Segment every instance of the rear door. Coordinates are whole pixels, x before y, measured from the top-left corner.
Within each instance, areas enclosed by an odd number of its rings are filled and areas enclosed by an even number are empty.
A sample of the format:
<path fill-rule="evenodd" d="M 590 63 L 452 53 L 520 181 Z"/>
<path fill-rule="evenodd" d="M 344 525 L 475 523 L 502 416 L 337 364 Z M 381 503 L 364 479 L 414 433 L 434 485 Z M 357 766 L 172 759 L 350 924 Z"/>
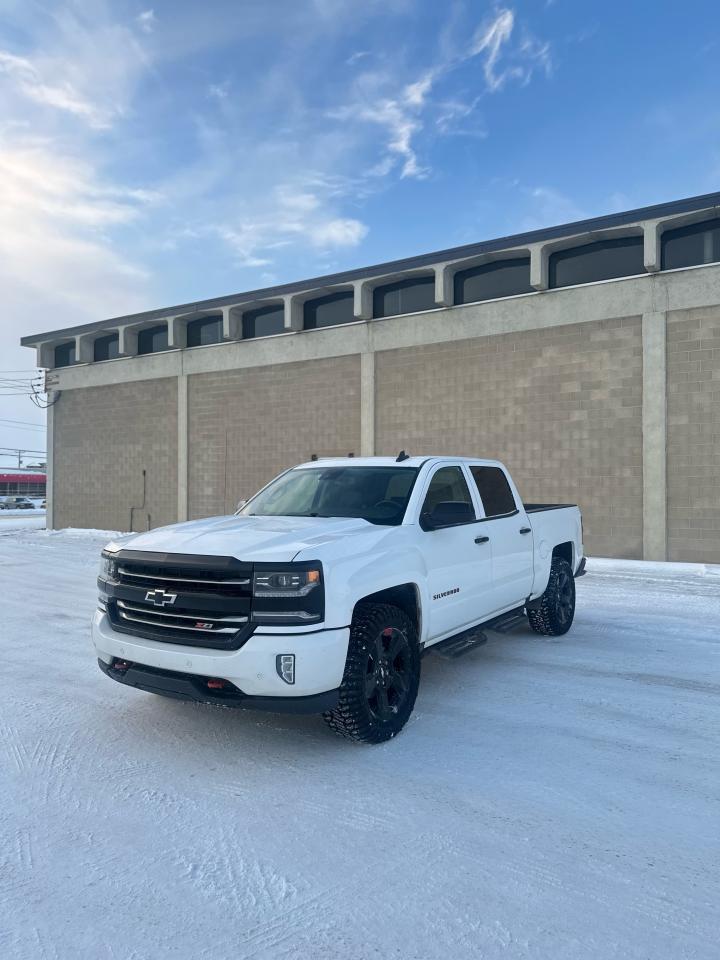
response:
<path fill-rule="evenodd" d="M 462 503 L 470 506 L 472 521 L 421 532 L 419 547 L 425 558 L 429 592 L 428 639 L 433 640 L 456 633 L 485 617 L 489 600 L 492 577 L 491 556 L 482 526 L 477 521 L 475 508 L 469 485 L 469 480 L 461 466 L 444 464 L 437 467 L 428 479 L 419 516 L 430 514 L 437 503 Z"/>
<path fill-rule="evenodd" d="M 488 537 L 492 559 L 493 613 L 522 604 L 531 592 L 533 580 L 533 533 L 524 508 L 514 492 L 504 469 L 494 464 L 471 464 L 469 468 L 485 511 L 485 519 L 478 525 Z"/>

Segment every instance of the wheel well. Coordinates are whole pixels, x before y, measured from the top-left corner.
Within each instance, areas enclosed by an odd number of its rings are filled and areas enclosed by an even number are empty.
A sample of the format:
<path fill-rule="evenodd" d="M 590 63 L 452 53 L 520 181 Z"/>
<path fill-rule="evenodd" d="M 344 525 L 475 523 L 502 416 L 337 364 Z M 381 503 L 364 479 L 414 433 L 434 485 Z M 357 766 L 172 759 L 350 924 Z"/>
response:
<path fill-rule="evenodd" d="M 357 603 L 384 603 L 391 604 L 403 610 L 415 625 L 418 637 L 420 636 L 421 622 L 420 606 L 418 592 L 416 585 L 412 583 L 407 583 L 384 589 L 362 598 Z"/>
<path fill-rule="evenodd" d="M 565 542 L 554 547 L 552 555 L 554 557 L 559 557 L 567 561 L 572 570 L 573 567 L 573 546 L 572 542 Z"/>

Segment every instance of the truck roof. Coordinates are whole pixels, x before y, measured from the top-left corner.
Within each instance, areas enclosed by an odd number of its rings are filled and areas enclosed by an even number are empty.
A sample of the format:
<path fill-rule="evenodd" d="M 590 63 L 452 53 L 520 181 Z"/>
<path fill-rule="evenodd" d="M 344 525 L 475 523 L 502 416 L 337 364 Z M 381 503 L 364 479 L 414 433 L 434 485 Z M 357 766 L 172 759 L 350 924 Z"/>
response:
<path fill-rule="evenodd" d="M 299 464 L 295 468 L 311 468 L 327 466 L 341 466 L 345 467 L 364 466 L 412 467 L 417 468 L 428 462 L 445 462 L 456 463 L 460 462 L 492 464 L 500 465 L 499 461 L 478 457 L 472 457 L 432 455 L 428 456 L 411 456 L 399 462 L 396 456 L 388 457 L 377 456 L 367 457 L 345 457 L 323 458 Z"/>

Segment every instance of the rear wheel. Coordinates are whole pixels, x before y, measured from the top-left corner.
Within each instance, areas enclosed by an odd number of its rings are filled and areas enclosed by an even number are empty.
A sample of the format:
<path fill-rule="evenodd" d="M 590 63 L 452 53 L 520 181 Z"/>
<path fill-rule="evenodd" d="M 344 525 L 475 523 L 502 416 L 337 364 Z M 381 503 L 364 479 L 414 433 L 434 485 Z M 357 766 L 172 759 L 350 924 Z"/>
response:
<path fill-rule="evenodd" d="M 575 582 L 572 570 L 567 561 L 559 557 L 553 557 L 547 588 L 536 608 L 527 610 L 530 627 L 538 634 L 548 636 L 559 636 L 565 634 L 570 628 L 574 619 L 575 605 Z"/>
<path fill-rule="evenodd" d="M 420 654 L 415 627 L 409 617 L 400 609 L 390 604 L 362 603 L 356 609 L 351 626 L 348 654 L 337 707 L 323 716 L 332 729 L 350 739 L 370 743 L 380 743 L 393 737 L 403 728 L 413 709 L 418 690 L 420 674 Z"/>

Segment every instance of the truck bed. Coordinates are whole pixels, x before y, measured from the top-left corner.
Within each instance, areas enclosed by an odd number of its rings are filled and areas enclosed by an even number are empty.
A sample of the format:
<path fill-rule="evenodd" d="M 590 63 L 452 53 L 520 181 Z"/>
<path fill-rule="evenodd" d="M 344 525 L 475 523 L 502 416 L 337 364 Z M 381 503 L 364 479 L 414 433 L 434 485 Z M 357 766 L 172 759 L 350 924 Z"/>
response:
<path fill-rule="evenodd" d="M 568 503 L 524 503 L 524 506 L 527 513 L 537 513 L 543 511 L 562 509 L 570 507 L 576 507 L 578 504 Z"/>

